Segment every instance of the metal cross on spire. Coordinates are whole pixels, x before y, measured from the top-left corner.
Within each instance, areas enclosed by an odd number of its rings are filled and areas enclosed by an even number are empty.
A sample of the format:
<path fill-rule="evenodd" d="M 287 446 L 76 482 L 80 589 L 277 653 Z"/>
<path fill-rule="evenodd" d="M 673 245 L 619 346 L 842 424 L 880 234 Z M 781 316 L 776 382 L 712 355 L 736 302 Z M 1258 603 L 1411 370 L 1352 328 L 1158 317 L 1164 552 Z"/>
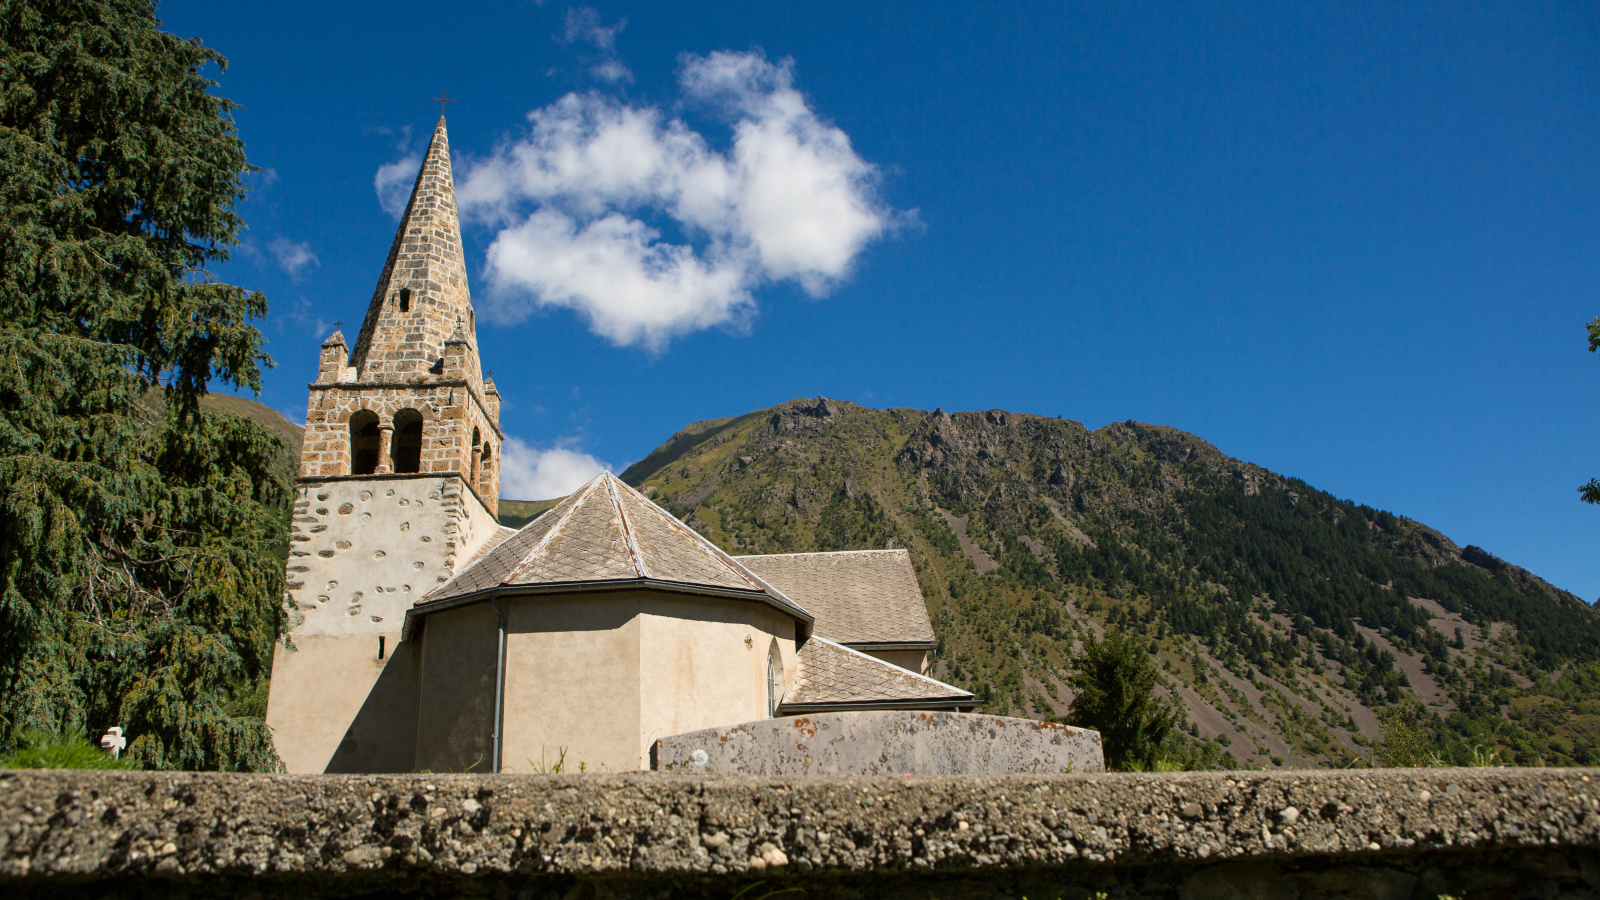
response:
<path fill-rule="evenodd" d="M 458 102 L 457 100 L 448 98 L 448 90 L 443 90 L 441 98 L 430 98 L 431 100 L 441 103 L 441 118 L 443 118 L 445 113 L 445 104 L 449 102 Z"/>

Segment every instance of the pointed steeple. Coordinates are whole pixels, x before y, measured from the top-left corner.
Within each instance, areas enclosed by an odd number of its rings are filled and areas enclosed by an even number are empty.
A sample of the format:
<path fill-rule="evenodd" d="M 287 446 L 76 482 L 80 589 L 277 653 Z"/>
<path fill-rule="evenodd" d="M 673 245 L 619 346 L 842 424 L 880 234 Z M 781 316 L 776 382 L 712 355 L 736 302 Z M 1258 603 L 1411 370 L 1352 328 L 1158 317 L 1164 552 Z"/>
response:
<path fill-rule="evenodd" d="M 440 116 L 349 361 L 362 381 L 412 380 L 427 377 L 445 356 L 445 344 L 462 319 L 468 334 L 473 331 L 473 316 L 456 205 L 445 119 Z M 467 369 L 478 371 L 474 341 Z"/>

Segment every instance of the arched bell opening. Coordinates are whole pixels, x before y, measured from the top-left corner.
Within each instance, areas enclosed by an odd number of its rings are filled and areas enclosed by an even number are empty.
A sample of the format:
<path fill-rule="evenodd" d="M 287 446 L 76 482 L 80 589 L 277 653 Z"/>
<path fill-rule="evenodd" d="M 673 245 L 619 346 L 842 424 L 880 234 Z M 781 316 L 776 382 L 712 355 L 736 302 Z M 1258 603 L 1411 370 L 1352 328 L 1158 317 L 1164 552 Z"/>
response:
<path fill-rule="evenodd" d="M 493 468 L 492 447 L 490 443 L 484 442 L 481 449 L 479 465 L 479 476 L 477 484 L 480 495 L 487 496 L 493 481 Z"/>
<path fill-rule="evenodd" d="M 480 447 L 481 437 L 480 430 L 475 427 L 472 433 L 472 439 L 469 449 L 471 458 L 470 463 L 470 483 L 474 486 L 478 485 L 480 473 L 480 460 L 481 452 Z"/>
<path fill-rule="evenodd" d="M 379 460 L 379 419 L 376 413 L 363 409 L 352 415 L 349 421 L 350 471 L 352 475 L 370 475 L 375 473 Z"/>
<path fill-rule="evenodd" d="M 394 446 L 392 451 L 395 473 L 416 473 L 420 471 L 420 460 L 423 432 L 423 420 L 420 413 L 413 409 L 404 409 L 395 414 L 394 421 Z"/>

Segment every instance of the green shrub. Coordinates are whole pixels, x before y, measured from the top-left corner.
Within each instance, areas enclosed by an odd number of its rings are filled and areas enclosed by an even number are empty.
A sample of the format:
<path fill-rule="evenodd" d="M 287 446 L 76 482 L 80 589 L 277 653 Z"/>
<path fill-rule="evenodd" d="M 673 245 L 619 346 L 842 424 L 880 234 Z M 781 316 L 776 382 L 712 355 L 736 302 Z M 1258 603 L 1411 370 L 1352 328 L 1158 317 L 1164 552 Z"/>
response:
<path fill-rule="evenodd" d="M 1417 704 L 1406 704 L 1399 707 L 1380 710 L 1378 714 L 1384 736 L 1376 749 L 1376 757 L 1387 766 L 1398 768 L 1435 767 L 1446 765 L 1437 752 L 1435 736 L 1425 723 L 1432 716 Z"/>

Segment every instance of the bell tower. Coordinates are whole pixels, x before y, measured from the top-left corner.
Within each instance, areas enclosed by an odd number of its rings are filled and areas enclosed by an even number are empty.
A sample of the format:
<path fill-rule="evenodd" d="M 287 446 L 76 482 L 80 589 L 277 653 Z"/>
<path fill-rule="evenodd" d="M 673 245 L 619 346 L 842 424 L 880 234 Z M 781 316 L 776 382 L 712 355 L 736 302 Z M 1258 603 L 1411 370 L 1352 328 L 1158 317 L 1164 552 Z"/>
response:
<path fill-rule="evenodd" d="M 499 393 L 482 374 L 455 199 L 445 119 L 441 115 L 352 349 L 338 330 L 322 343 L 317 379 L 310 386 L 287 573 L 288 634 L 276 649 L 267 720 L 280 756 L 290 772 L 409 771 L 411 748 L 381 739 L 381 722 L 405 715 L 415 700 L 414 661 L 399 639 L 405 611 L 453 573 L 501 530 L 497 520 L 500 446 Z"/>

